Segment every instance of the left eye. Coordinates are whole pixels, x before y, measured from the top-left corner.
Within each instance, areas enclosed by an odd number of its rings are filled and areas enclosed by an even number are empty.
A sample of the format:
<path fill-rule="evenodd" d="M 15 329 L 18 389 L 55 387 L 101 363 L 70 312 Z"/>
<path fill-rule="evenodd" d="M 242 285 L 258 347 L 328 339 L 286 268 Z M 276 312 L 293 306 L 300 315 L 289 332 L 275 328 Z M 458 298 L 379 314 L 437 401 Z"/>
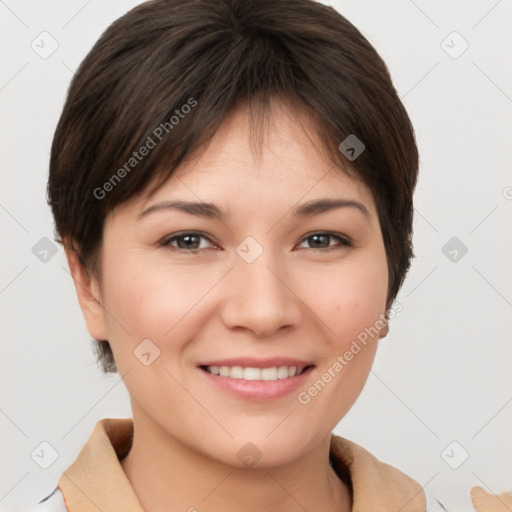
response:
<path fill-rule="evenodd" d="M 332 249 L 339 248 L 339 246 L 345 247 L 349 247 L 353 244 L 346 238 L 339 235 L 328 233 L 315 233 L 303 239 L 303 243 L 302 241 L 301 244 L 308 241 L 308 240 L 312 241 L 312 249 Z M 328 241 L 336 238 L 340 242 L 336 245 L 330 245 Z"/>

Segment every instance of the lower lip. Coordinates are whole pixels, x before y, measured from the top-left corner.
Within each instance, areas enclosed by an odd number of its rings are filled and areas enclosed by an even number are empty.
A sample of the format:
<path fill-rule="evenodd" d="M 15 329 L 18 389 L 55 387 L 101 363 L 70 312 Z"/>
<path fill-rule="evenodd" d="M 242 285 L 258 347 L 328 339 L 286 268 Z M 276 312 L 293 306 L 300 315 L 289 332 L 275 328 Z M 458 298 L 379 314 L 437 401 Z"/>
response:
<path fill-rule="evenodd" d="M 201 373 L 205 375 L 213 385 L 231 394 L 244 399 L 265 401 L 279 398 L 299 389 L 304 384 L 315 367 L 311 366 L 299 375 L 282 379 L 271 381 L 239 379 L 212 374 L 201 368 L 198 368 Z"/>

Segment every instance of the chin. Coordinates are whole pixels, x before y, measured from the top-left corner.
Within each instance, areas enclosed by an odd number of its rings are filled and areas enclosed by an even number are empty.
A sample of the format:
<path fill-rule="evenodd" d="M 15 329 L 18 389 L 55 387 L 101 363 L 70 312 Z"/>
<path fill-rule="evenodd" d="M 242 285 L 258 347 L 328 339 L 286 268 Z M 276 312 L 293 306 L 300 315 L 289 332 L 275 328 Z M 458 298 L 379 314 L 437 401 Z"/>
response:
<path fill-rule="evenodd" d="M 282 428 L 274 424 L 270 429 L 249 429 L 243 434 L 238 435 L 233 439 L 227 439 L 222 443 L 213 442 L 217 448 L 216 453 L 209 455 L 226 464 L 239 468 L 269 468 L 289 464 L 299 457 L 304 451 L 308 451 L 312 440 L 310 436 L 305 434 L 304 429 L 293 430 Z"/>

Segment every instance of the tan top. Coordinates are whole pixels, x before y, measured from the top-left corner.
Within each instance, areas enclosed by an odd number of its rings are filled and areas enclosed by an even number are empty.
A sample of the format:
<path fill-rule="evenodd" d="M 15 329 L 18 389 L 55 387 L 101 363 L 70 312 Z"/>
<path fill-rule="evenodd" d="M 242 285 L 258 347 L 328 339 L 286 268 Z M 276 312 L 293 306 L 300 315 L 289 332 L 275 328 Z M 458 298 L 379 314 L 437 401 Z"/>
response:
<path fill-rule="evenodd" d="M 144 512 L 130 483 L 119 461 L 131 450 L 134 429 L 132 418 L 106 418 L 98 421 L 91 435 L 71 466 L 62 473 L 56 490 L 63 493 L 66 508 L 70 512 Z M 421 486 L 414 480 L 396 468 L 380 461 L 360 446 L 342 437 L 331 434 L 330 460 L 333 468 L 341 479 L 350 483 L 353 501 L 352 512 L 367 512 L 377 510 L 381 512 L 425 512 L 426 508 L 425 494 Z M 500 496 L 488 495 L 482 488 L 474 487 L 471 491 L 471 498 L 477 512 L 489 512 L 503 509 L 490 507 L 492 499 L 501 505 Z"/>

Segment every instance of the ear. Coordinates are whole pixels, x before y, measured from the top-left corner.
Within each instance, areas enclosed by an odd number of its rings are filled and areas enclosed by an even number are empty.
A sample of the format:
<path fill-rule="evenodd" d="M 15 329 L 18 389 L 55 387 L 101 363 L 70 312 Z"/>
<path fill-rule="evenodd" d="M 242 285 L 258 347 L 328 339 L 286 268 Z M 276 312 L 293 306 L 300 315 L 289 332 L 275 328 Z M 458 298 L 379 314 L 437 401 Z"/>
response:
<path fill-rule="evenodd" d="M 105 322 L 105 311 L 103 308 L 99 284 L 96 279 L 88 274 L 82 264 L 75 248 L 71 242 L 67 241 L 64 244 L 64 249 L 77 294 L 79 302 L 86 324 L 89 334 L 94 338 L 98 340 L 108 340 Z"/>
<path fill-rule="evenodd" d="M 384 321 L 384 326 L 380 329 L 379 338 L 380 339 L 386 337 L 389 331 L 389 325 L 388 316 L 389 310 L 391 307 L 392 301 L 391 301 L 387 303 Z"/>
<path fill-rule="evenodd" d="M 380 331 L 379 336 L 379 338 L 383 338 L 388 334 L 389 330 L 389 325 L 387 319 L 385 320 L 385 324 L 383 327 Z"/>

